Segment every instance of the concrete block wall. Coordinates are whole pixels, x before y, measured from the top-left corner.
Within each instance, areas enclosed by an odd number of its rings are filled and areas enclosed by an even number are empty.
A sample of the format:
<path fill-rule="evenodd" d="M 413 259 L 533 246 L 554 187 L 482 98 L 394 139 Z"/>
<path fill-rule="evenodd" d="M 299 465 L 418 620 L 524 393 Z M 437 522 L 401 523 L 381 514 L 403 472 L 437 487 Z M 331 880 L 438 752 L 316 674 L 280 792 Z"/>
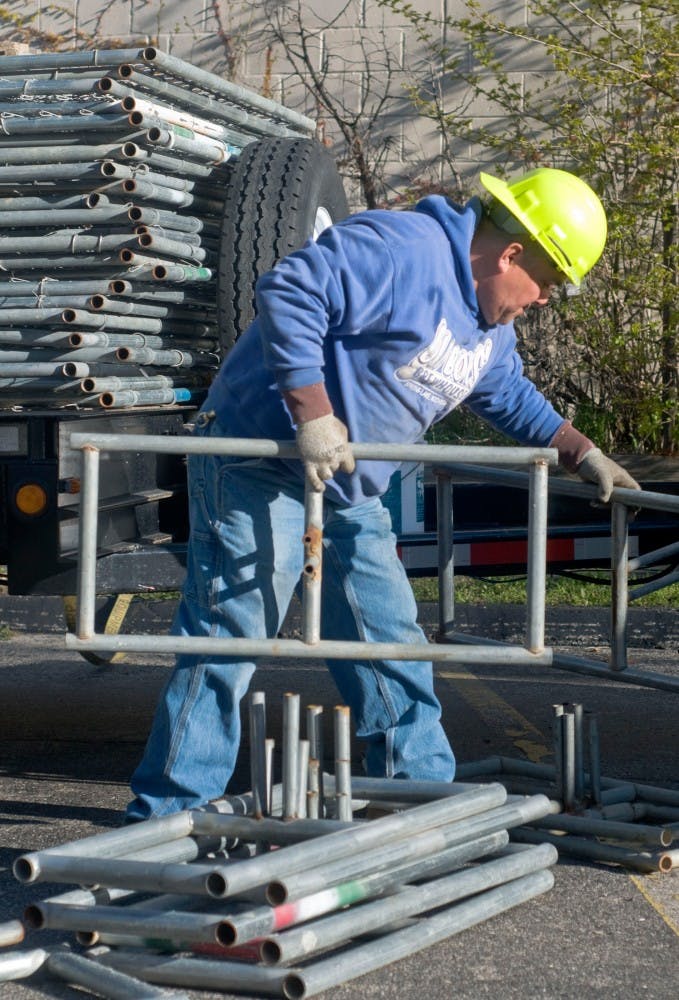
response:
<path fill-rule="evenodd" d="M 308 43 L 314 72 L 326 72 L 333 97 L 351 113 L 385 98 L 379 117 L 370 130 L 370 141 L 385 145 L 385 173 L 394 192 L 419 180 L 448 181 L 441 159 L 441 140 L 431 122 L 415 113 L 406 91 L 414 72 L 444 86 L 447 108 L 463 107 L 481 121 L 494 113 L 479 100 L 472 102 L 461 84 L 448 74 L 442 81 L 439 66 L 434 65 L 418 43 L 411 26 L 369 0 L 265 0 L 257 5 L 245 0 L 107 0 L 9 0 L 0 13 L 0 50 L 17 41 L 38 52 L 41 48 L 135 47 L 151 43 L 181 58 L 272 97 L 320 121 L 324 137 L 338 153 L 342 148 L 339 131 L 309 92 L 310 74 L 301 74 L 272 33 L 270 21 L 277 16 L 284 20 L 289 37 L 294 38 L 294 18 L 301 15 L 305 29 L 313 34 Z M 505 64 L 521 84 L 526 74 L 539 74 L 545 70 L 534 50 L 514 44 L 506 48 Z M 526 0 L 484 0 L 486 8 L 517 24 L 527 23 L 528 7 Z M 436 16 L 463 14 L 464 4 L 457 0 L 413 0 L 414 9 Z M 454 150 L 455 166 L 464 177 L 478 172 L 477 149 L 461 145 Z M 459 58 L 469 67 L 471 57 L 460 40 Z M 455 39 L 447 36 L 446 42 L 454 47 Z"/>

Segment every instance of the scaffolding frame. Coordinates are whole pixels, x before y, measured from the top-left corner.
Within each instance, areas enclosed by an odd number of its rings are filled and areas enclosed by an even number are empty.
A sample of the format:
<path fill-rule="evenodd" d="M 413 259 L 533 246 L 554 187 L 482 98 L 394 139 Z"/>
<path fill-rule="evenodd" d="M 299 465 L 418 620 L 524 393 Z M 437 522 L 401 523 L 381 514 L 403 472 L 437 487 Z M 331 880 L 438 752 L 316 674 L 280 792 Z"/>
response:
<path fill-rule="evenodd" d="M 351 446 L 356 459 L 415 462 L 433 466 L 437 484 L 438 585 L 438 641 L 423 644 L 324 640 L 321 635 L 321 614 L 323 495 L 305 482 L 305 517 L 301 639 L 279 639 L 103 634 L 95 631 L 97 531 L 100 456 L 102 452 L 145 452 L 157 454 L 210 454 L 256 458 L 300 459 L 295 442 L 260 439 L 175 437 L 77 432 L 70 435 L 69 446 L 80 450 L 82 459 L 76 631 L 65 635 L 66 648 L 80 652 L 128 652 L 314 659 L 381 659 L 463 663 L 471 665 L 551 666 L 580 674 L 679 692 L 679 678 L 629 667 L 627 651 L 628 601 L 678 581 L 679 572 L 671 571 L 659 580 L 629 590 L 629 572 L 655 564 L 679 551 L 679 545 L 669 545 L 631 560 L 628 556 L 630 511 L 644 508 L 679 513 L 679 496 L 614 487 L 611 498 L 611 575 L 610 654 L 608 663 L 553 651 L 544 644 L 548 491 L 597 501 L 596 486 L 548 478 L 548 469 L 559 461 L 556 449 L 499 446 L 356 443 Z M 517 487 L 527 491 L 527 588 L 526 621 L 523 645 L 511 644 L 455 631 L 453 482 L 456 476 L 472 475 L 482 481 Z"/>
<path fill-rule="evenodd" d="M 65 634 L 66 648 L 80 652 L 129 652 L 204 655 L 208 654 L 303 659 L 385 659 L 521 666 L 550 666 L 553 659 L 552 649 L 544 646 L 548 471 L 558 460 L 557 450 L 545 448 L 372 443 L 351 444 L 356 460 L 409 461 L 435 465 L 470 462 L 483 466 L 527 466 L 528 506 L 528 593 L 524 642 L 522 646 L 479 641 L 463 647 L 446 635 L 442 643 L 374 643 L 323 639 L 321 635 L 320 604 L 322 578 L 322 544 L 323 496 L 305 481 L 305 517 L 302 607 L 302 639 L 223 638 L 187 636 L 97 633 L 95 627 L 98 509 L 100 456 L 104 452 L 147 452 L 157 454 L 200 454 L 283 459 L 300 458 L 295 443 L 260 439 L 173 437 L 153 435 L 78 433 L 70 434 L 70 446 L 81 451 L 80 525 L 78 547 L 77 596 L 75 632 Z M 444 575 L 452 571 L 452 550 L 449 565 L 443 568 Z"/>
<path fill-rule="evenodd" d="M 628 576 L 634 571 L 658 564 L 679 553 L 679 543 L 673 543 L 632 559 L 628 558 L 630 511 L 648 509 L 679 514 L 679 497 L 674 495 L 615 487 L 612 492 L 610 504 L 611 536 L 611 562 L 610 652 L 608 665 L 593 659 L 553 651 L 551 666 L 576 673 L 670 691 L 679 692 L 679 678 L 644 670 L 630 669 L 628 660 L 627 635 L 629 602 L 679 581 L 679 571 L 672 569 L 659 578 L 630 589 Z M 453 490 L 456 477 L 531 490 L 529 479 L 524 472 L 492 469 L 476 464 L 453 463 L 447 466 L 434 468 L 437 484 L 437 519 L 439 586 L 439 640 L 453 643 L 488 644 L 489 640 L 455 630 L 453 519 Z M 550 487 L 551 493 L 597 501 L 597 487 L 588 484 L 551 478 Z"/>

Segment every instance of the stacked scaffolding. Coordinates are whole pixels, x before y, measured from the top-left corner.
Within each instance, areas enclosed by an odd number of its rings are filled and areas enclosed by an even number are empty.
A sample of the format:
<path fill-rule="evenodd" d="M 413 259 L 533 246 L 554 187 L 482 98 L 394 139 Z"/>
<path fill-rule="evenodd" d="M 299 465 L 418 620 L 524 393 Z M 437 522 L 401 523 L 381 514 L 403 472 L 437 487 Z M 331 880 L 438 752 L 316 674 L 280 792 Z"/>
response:
<path fill-rule="evenodd" d="M 198 402 L 220 361 L 220 344 L 215 293 L 225 181 L 230 162 L 249 143 L 264 136 L 311 136 L 314 124 L 299 114 L 149 46 L 143 49 L 0 57 L 0 379 L 0 406 L 101 406 L 105 408 Z"/>
<path fill-rule="evenodd" d="M 525 843 L 549 843 L 557 846 L 560 853 L 593 862 L 610 864 L 644 873 L 668 873 L 679 867 L 679 791 L 638 782 L 604 777 L 601 773 L 598 724 L 595 715 L 577 702 L 553 705 L 554 764 L 543 764 L 504 757 L 494 757 L 458 766 L 458 775 L 466 780 L 487 780 L 501 783 L 511 793 L 547 795 L 551 803 L 551 814 L 513 830 L 513 840 Z"/>
<path fill-rule="evenodd" d="M 0 952 L 0 981 L 27 977 L 42 968 L 71 984 L 94 988 L 101 996 L 137 998 L 168 995 L 147 984 L 244 992 L 300 1000 L 395 961 L 549 890 L 557 851 L 552 845 L 510 845 L 508 830 L 546 815 L 551 805 L 544 796 L 508 796 L 503 786 L 352 778 L 347 765 L 349 742 L 347 709 L 335 710 L 335 773 L 324 775 L 319 759 L 322 749 L 321 708 L 308 706 L 306 738 L 300 740 L 298 695 L 286 695 L 283 720 L 282 783 L 272 784 L 271 741 L 266 738 L 264 695 L 258 691 L 251 698 L 250 721 L 253 791 L 199 808 L 112 831 L 17 858 L 14 875 L 26 885 L 46 881 L 89 885 L 29 905 L 23 917 L 0 926 L 0 944 L 19 944 L 27 930 L 71 930 L 85 953 L 67 952 L 68 942 L 52 947 Z M 352 817 L 351 804 L 367 806 L 356 794 L 377 803 L 383 815 L 376 819 Z M 348 797 L 350 819 L 339 819 Z"/>

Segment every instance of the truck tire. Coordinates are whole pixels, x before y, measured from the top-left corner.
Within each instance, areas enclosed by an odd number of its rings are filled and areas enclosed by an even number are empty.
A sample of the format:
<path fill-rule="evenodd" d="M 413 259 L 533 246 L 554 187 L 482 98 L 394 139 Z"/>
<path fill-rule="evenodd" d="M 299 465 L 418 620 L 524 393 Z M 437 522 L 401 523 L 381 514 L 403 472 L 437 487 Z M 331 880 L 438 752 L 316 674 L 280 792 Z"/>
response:
<path fill-rule="evenodd" d="M 310 238 L 316 238 L 325 227 L 349 215 L 349 210 L 342 182 L 333 158 L 321 144 L 313 139 L 265 139 L 247 145 L 230 171 L 225 193 L 225 208 L 221 230 L 217 293 L 218 316 L 222 351 L 226 352 L 255 316 L 254 289 L 256 280 L 290 252 L 301 247 Z"/>

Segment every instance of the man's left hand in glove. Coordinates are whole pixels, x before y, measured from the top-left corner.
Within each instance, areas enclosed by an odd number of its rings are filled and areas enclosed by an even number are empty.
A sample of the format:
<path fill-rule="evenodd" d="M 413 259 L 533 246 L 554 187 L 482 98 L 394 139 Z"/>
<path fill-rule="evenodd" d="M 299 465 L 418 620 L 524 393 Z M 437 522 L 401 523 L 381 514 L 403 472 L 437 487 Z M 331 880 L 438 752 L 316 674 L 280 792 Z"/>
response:
<path fill-rule="evenodd" d="M 568 470 L 575 473 L 586 482 L 593 483 L 598 489 L 598 500 L 604 503 L 609 501 L 614 487 L 619 487 L 640 490 L 640 485 L 623 467 L 608 457 L 589 439 L 566 421 L 559 429 L 550 444 L 558 450 L 560 463 Z"/>
<path fill-rule="evenodd" d="M 588 451 L 576 470 L 577 474 L 585 481 L 595 484 L 598 488 L 598 499 L 602 502 L 609 502 L 614 486 L 637 490 L 642 488 L 627 471 L 614 461 L 603 454 L 599 448 L 593 448 Z"/>

